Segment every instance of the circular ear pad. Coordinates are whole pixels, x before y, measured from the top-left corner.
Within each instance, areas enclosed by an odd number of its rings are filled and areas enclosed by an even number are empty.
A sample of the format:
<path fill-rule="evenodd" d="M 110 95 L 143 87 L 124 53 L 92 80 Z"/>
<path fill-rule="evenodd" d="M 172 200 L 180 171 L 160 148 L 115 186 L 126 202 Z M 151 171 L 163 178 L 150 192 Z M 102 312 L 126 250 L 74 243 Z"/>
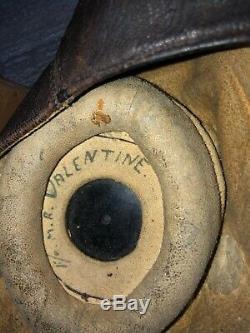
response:
<path fill-rule="evenodd" d="M 105 298 L 112 299 L 112 295 L 121 295 L 128 296 L 139 285 L 155 263 L 161 250 L 164 231 L 164 212 L 161 188 L 159 181 L 153 169 L 140 149 L 125 133 L 113 132 L 102 136 L 95 136 L 76 146 L 61 159 L 51 175 L 44 200 L 42 221 L 45 247 L 52 268 L 65 289 L 71 294 L 83 301 L 98 303 Z"/>
<path fill-rule="evenodd" d="M 37 332 L 160 332 L 175 319 L 191 299 L 200 282 L 215 247 L 220 228 L 224 205 L 224 181 L 218 157 L 212 141 L 198 120 L 181 105 L 148 83 L 136 78 L 127 78 L 108 83 L 90 92 L 13 148 L 5 160 L 0 186 L 1 190 L 0 240 L 1 244 L 1 260 L 6 278 L 15 299 Z M 112 299 L 112 295 L 123 295 L 131 299 L 150 299 L 148 310 L 143 316 L 137 311 L 103 311 L 99 303 L 104 298 Z"/>

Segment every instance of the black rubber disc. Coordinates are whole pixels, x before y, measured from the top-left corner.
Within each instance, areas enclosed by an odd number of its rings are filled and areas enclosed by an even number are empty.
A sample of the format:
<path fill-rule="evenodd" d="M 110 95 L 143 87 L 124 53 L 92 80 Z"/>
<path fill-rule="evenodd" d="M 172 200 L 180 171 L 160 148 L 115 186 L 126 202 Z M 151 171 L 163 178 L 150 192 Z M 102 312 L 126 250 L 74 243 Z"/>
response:
<path fill-rule="evenodd" d="M 136 247 L 140 234 L 142 223 L 142 213 L 140 201 L 133 191 L 122 183 L 109 179 L 99 179 L 88 183 L 78 189 L 73 195 L 68 205 L 66 213 L 66 227 L 70 238 L 77 248 L 90 257 L 94 258 L 101 261 L 110 261 L 117 260 L 131 253 Z"/>

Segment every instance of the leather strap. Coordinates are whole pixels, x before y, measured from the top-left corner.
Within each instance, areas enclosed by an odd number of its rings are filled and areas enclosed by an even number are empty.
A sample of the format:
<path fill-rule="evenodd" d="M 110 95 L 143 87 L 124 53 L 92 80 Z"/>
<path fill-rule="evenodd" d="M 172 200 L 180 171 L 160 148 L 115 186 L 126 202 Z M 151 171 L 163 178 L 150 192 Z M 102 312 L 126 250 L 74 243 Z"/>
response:
<path fill-rule="evenodd" d="M 177 0 L 106 0 L 80 0 L 72 20 L 61 43 L 56 58 L 48 67 L 18 109 L 0 136 L 0 156 L 7 152 L 10 148 L 30 133 L 40 127 L 52 117 L 66 108 L 80 96 L 90 89 L 106 80 L 150 64 L 158 63 L 162 61 L 176 61 L 185 56 L 191 56 L 218 50 L 249 45 L 250 41 L 250 2 L 233 0 L 197 0 L 193 1 Z"/>

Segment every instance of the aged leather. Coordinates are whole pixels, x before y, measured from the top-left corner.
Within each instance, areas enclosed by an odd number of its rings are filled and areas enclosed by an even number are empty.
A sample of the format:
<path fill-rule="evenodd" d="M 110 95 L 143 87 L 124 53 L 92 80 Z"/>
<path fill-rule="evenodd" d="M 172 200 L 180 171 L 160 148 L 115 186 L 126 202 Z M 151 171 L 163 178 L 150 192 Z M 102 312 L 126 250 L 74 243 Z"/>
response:
<path fill-rule="evenodd" d="M 27 93 L 28 90 L 25 87 L 17 85 L 5 80 L 0 77 L 0 131 L 2 130 L 10 118 L 11 116 L 15 111 L 17 107 L 21 102 Z"/>
<path fill-rule="evenodd" d="M 207 277 L 202 286 L 197 296 L 179 319 L 167 332 L 172 333 L 197 333 L 202 332 L 209 333 L 220 332 L 239 333 L 237 332 L 248 333 L 250 325 L 250 306 L 249 302 L 250 294 L 250 269 L 250 245 L 249 241 L 250 225 L 250 207 L 249 203 L 250 195 L 250 162 L 247 158 L 250 154 L 250 105 L 249 101 L 250 91 L 249 77 L 250 73 L 250 48 L 248 48 L 216 53 L 141 72 L 140 76 L 176 98 L 193 112 L 209 130 L 213 138 L 217 137 L 218 145 L 223 165 L 227 187 L 227 204 L 222 233 L 216 256 L 213 261 Z M 0 308 L 4 309 L 0 314 L 0 331 L 7 333 L 33 332 L 27 328 L 26 320 L 22 320 L 19 310 L 9 296 L 9 290 L 4 285 L 4 280 L 0 278 Z"/>
<path fill-rule="evenodd" d="M 163 67 L 163 66 L 141 73 L 140 76 L 176 98 L 193 112 L 209 130 L 211 136 L 217 139 L 217 143 L 221 158 L 227 187 L 227 201 L 222 232 L 215 257 L 208 270 L 208 274 L 197 296 L 181 318 L 170 328 L 169 333 L 213 333 L 217 332 L 236 333 L 248 333 L 250 329 L 250 244 L 249 240 L 250 230 L 250 96 L 250 47 L 223 52 L 219 52 Z"/>
<path fill-rule="evenodd" d="M 62 41 L 55 60 L 48 67 L 30 92 L 0 136 L 0 155 L 2 155 L 16 143 L 68 106 L 81 95 L 94 86 L 116 76 L 143 66 L 164 61 L 176 61 L 184 57 L 212 51 L 246 45 L 250 43 L 250 2 L 233 0 L 202 0 L 196 1 L 174 0 L 138 0 L 134 1 L 126 0 L 120 1 L 80 0 L 74 16 Z"/>

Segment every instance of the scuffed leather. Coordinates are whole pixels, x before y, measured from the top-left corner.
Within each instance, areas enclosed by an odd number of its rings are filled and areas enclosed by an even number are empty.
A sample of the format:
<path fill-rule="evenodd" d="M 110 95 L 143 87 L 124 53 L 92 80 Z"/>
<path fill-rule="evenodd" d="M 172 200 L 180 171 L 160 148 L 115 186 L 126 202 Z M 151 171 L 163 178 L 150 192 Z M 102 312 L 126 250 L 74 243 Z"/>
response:
<path fill-rule="evenodd" d="M 16 143 L 61 111 L 81 95 L 91 88 L 106 80 L 146 65 L 168 60 L 176 60 L 183 56 L 194 55 L 215 50 L 247 45 L 250 43 L 250 2 L 233 0 L 198 0 L 194 1 L 178 0 L 118 0 L 80 0 L 75 13 L 63 39 L 54 62 L 50 64 L 16 112 L 14 116 L 0 136 L 0 155 L 2 155 Z"/>

